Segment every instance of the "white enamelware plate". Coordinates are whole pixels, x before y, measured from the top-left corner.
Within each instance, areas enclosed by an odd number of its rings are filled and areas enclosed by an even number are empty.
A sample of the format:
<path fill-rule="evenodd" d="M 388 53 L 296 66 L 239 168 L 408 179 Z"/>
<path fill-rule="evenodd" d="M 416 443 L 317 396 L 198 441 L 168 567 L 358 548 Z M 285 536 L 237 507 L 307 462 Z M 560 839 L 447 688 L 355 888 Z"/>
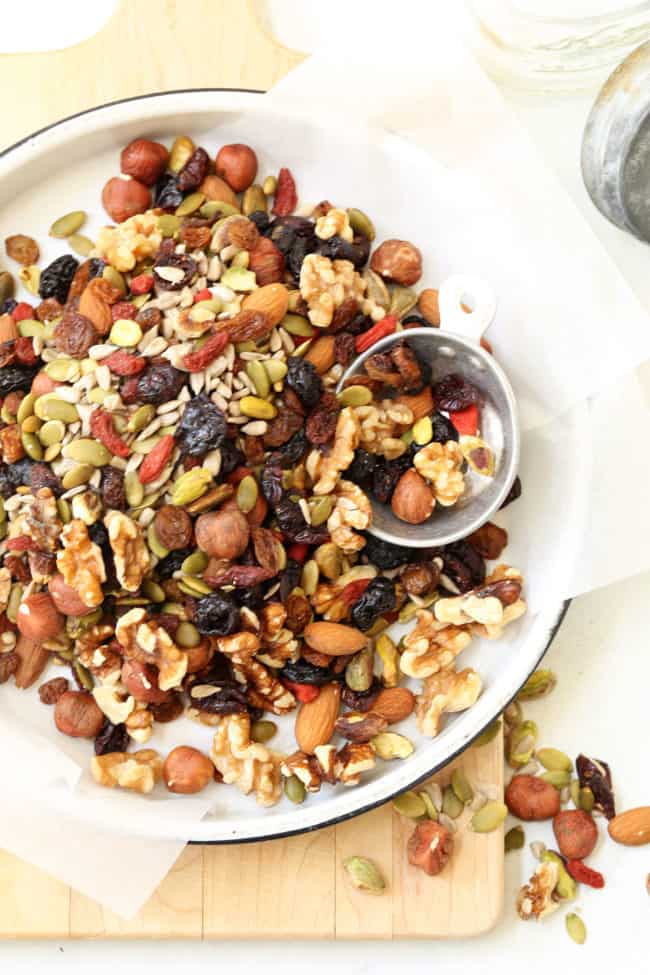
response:
<path fill-rule="evenodd" d="M 335 130 L 268 110 L 260 93 L 204 90 L 164 93 L 112 103 L 59 122 L 23 140 L 0 155 L 0 239 L 17 232 L 33 235 L 41 246 L 41 267 L 67 250 L 64 241 L 52 241 L 47 232 L 52 221 L 70 210 L 87 209 L 90 218 L 82 231 L 92 238 L 106 219 L 100 204 L 101 187 L 119 171 L 119 151 L 133 138 L 143 136 L 170 143 L 177 134 L 189 134 L 213 155 L 222 143 L 248 142 L 259 155 L 261 178 L 287 164 L 296 176 L 301 202 L 327 198 L 367 211 L 376 224 L 378 239 L 394 235 L 413 240 L 423 252 L 425 271 L 422 284 L 439 284 L 441 265 L 463 269 L 463 253 L 449 254 L 443 228 L 436 226 L 436 186 L 427 184 L 428 158 L 418 148 L 393 136 L 363 145 L 363 133 Z M 265 810 L 233 787 L 211 786 L 212 811 L 201 820 L 187 811 L 192 800 L 170 797 L 161 786 L 146 798 L 121 792 L 120 798 L 95 785 L 86 770 L 76 791 L 54 783 L 39 797 L 45 809 L 56 809 L 84 822 L 131 834 L 210 842 L 237 842 L 267 839 L 319 828 L 367 811 L 429 776 L 456 756 L 502 711 L 540 661 L 562 619 L 565 603 L 556 601 L 509 627 L 501 641 L 475 641 L 463 654 L 459 664 L 477 668 L 484 681 L 483 694 L 470 710 L 448 718 L 438 738 L 422 738 L 412 717 L 398 728 L 416 743 L 415 753 L 406 761 L 380 762 L 355 788 L 325 787 L 299 807 L 285 801 Z M 562 518 L 558 520 L 557 565 L 564 571 L 573 561 L 584 513 L 584 444 L 580 435 L 587 408 L 577 408 L 567 417 L 563 432 L 568 456 L 575 458 L 575 470 L 566 470 L 568 488 Z M 2 714 L 51 742 L 87 770 L 92 744 L 62 737 L 54 729 L 51 710 L 40 704 L 35 687 L 25 693 L 6 683 L 0 690 Z M 184 719 L 160 727 L 148 745 L 165 753 L 177 744 L 192 744 L 208 752 L 212 733 L 210 729 Z M 279 751 L 294 751 L 293 718 L 280 719 L 281 730 L 271 744 Z M 357 149 L 351 164 L 346 148 L 354 138 Z M 499 523 L 508 527 L 508 509 L 499 516 Z M 522 471 L 527 465 L 523 442 Z M 394 627 L 397 638 L 405 628 Z"/>

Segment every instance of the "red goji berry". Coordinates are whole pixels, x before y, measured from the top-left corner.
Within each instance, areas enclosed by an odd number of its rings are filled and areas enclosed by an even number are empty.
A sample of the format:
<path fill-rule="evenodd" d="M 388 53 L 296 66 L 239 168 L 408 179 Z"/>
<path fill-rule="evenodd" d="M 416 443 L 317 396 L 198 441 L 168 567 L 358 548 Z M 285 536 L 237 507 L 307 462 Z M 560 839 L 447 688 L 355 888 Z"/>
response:
<path fill-rule="evenodd" d="M 571 876 L 577 881 L 597 889 L 602 889 L 605 885 L 605 878 L 601 873 L 588 867 L 580 860 L 573 859 L 567 861 L 566 867 Z"/>
<path fill-rule="evenodd" d="M 101 409 L 97 409 L 90 415 L 90 427 L 92 435 L 98 440 L 113 454 L 120 457 L 125 458 L 129 457 L 131 451 L 129 445 L 115 432 L 112 415 Z"/>
<path fill-rule="evenodd" d="M 138 471 L 139 480 L 143 484 L 147 484 L 157 480 L 172 454 L 175 444 L 174 436 L 167 434 L 161 439 L 146 457 Z"/>
<path fill-rule="evenodd" d="M 373 326 L 366 332 L 358 336 L 355 341 L 355 348 L 358 354 L 364 352 L 380 339 L 395 332 L 398 321 L 396 317 L 391 315 L 387 315 Z"/>
<path fill-rule="evenodd" d="M 309 551 L 309 546 L 304 543 L 293 543 L 287 550 L 287 557 L 303 565 Z"/>
<path fill-rule="evenodd" d="M 298 199 L 296 189 L 295 181 L 289 169 L 283 166 L 278 174 L 276 191 L 272 211 L 274 215 L 283 217 L 289 215 L 295 209 Z"/>
<path fill-rule="evenodd" d="M 361 579 L 349 583 L 345 586 L 340 595 L 339 598 L 350 605 L 358 600 L 365 591 L 369 584 L 370 580 L 368 579 Z"/>
<path fill-rule="evenodd" d="M 130 283 L 130 290 L 133 295 L 142 295 L 148 293 L 152 289 L 154 282 L 153 275 L 147 274 L 140 274 L 133 278 Z"/>
<path fill-rule="evenodd" d="M 237 485 L 245 477 L 252 474 L 252 470 L 245 466 L 239 466 L 232 471 L 226 478 L 227 482 L 233 485 Z"/>
<path fill-rule="evenodd" d="M 227 332 L 223 331 L 215 334 L 209 338 L 201 348 L 184 356 L 183 363 L 190 372 L 200 372 L 219 356 L 229 341 L 229 336 Z"/>
<path fill-rule="evenodd" d="M 451 422 L 460 435 L 476 436 L 478 428 L 479 413 L 478 408 L 475 404 L 473 404 L 462 410 L 450 412 L 449 417 Z"/>
<path fill-rule="evenodd" d="M 197 292 L 194 296 L 194 303 L 198 302 L 212 299 L 213 295 L 209 288 L 204 288 Z"/>
<path fill-rule="evenodd" d="M 122 350 L 117 350 L 105 358 L 102 363 L 107 366 L 115 374 L 122 377 L 137 375 L 147 366 L 147 359 Z"/>
<path fill-rule="evenodd" d="M 26 551 L 35 546 L 30 536 L 26 535 L 20 535 L 6 541 L 5 548 L 12 551 Z"/>
<path fill-rule="evenodd" d="M 285 679 L 283 683 L 285 687 L 293 693 L 297 700 L 303 703 L 308 703 L 315 700 L 320 695 L 320 688 L 316 685 L 296 683 Z"/>
<path fill-rule="evenodd" d="M 135 305 L 127 301 L 119 301 L 112 305 L 111 309 L 112 318 L 114 322 L 123 319 L 132 320 L 136 318 L 137 312 Z"/>
<path fill-rule="evenodd" d="M 38 358 L 34 350 L 32 337 L 19 337 L 15 342 L 15 352 L 17 360 L 24 365 L 33 365 L 37 362 Z"/>
<path fill-rule="evenodd" d="M 26 319 L 31 319 L 35 318 L 35 310 L 33 306 L 26 302 L 19 302 L 11 312 L 10 315 L 16 323 Z"/>

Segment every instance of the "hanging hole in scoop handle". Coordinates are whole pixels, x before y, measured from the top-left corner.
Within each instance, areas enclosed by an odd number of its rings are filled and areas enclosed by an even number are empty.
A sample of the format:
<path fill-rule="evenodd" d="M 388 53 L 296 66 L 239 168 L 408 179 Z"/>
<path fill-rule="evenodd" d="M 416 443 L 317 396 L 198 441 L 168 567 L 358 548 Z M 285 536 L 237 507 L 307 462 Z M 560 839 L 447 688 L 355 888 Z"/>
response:
<path fill-rule="evenodd" d="M 496 297 L 490 286 L 483 279 L 469 275 L 454 275 L 445 280 L 439 290 L 439 309 L 442 329 L 453 332 L 478 343 L 483 334 L 493 320 L 496 310 Z"/>

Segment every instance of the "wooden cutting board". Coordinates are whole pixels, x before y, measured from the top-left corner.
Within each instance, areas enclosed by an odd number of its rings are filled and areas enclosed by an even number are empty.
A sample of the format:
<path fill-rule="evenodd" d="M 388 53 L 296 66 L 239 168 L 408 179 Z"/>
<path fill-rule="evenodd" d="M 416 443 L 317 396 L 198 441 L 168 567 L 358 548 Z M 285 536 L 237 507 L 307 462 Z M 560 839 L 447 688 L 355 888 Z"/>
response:
<path fill-rule="evenodd" d="M 407 864 L 405 848 L 412 825 L 396 815 L 390 804 L 338 826 L 285 840 L 226 847 L 188 847 L 137 918 L 128 922 L 13 856 L 0 851 L 0 938 L 341 938 L 436 938 L 474 935 L 490 929 L 501 914 L 503 895 L 503 830 L 485 836 L 459 831 L 454 858 L 442 876 L 431 878 Z M 72 48 L 47 54 L 0 56 L 0 88 L 4 93 L 2 134 L 3 148 L 55 120 L 104 102 L 156 91 L 209 86 L 266 90 L 302 60 L 302 56 L 279 45 L 264 29 L 253 2 L 213 0 L 123 0 L 100 34 Z M 497 796 L 504 788 L 501 736 L 487 746 L 469 751 L 457 761 L 476 786 Z M 361 855 L 376 859 L 390 884 L 384 897 L 372 897 L 351 889 L 341 865 L 344 856 Z M 443 785 L 450 776 L 453 765 L 436 777 Z"/>

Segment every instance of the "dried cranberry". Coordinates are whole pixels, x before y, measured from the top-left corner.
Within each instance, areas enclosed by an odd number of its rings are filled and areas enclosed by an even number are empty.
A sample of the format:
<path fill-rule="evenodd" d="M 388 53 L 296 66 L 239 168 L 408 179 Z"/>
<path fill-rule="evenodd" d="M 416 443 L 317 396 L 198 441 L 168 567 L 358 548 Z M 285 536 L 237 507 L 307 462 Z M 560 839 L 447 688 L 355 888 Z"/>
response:
<path fill-rule="evenodd" d="M 124 473 L 120 470 L 111 466 L 104 466 L 102 469 L 101 486 L 101 492 L 104 505 L 107 509 L 126 510 L 127 504 L 124 485 Z"/>
<path fill-rule="evenodd" d="M 66 301 L 72 280 L 79 265 L 79 261 L 71 255 L 63 255 L 55 260 L 42 271 L 39 284 L 39 294 L 42 299 L 55 298 L 63 305 Z"/>
<path fill-rule="evenodd" d="M 177 183 L 178 189 L 184 192 L 190 190 L 196 189 L 202 182 L 208 170 L 210 160 L 207 152 L 202 147 L 197 147 L 192 154 L 185 165 L 178 174 Z"/>
<path fill-rule="evenodd" d="M 197 270 L 195 261 L 187 255 L 174 254 L 167 256 L 158 257 L 154 265 L 154 272 L 156 291 L 179 291 L 190 284 Z M 182 279 L 175 281 L 169 281 L 164 278 L 158 273 L 158 269 L 167 267 L 181 270 L 183 273 Z"/>
<path fill-rule="evenodd" d="M 208 452 L 221 446 L 226 437 L 227 429 L 227 423 L 224 415 L 221 411 L 205 394 L 201 394 L 189 402 L 185 409 L 176 433 L 176 438 L 182 452 L 191 456 L 201 456 Z"/>
<path fill-rule="evenodd" d="M 178 180 L 177 176 L 171 173 L 165 173 L 156 184 L 154 192 L 154 206 L 169 212 L 174 212 L 183 200 L 183 194 L 178 186 Z"/>
<path fill-rule="evenodd" d="M 185 376 L 183 372 L 175 368 L 166 359 L 155 359 L 149 367 L 138 376 L 137 383 L 137 399 L 143 403 L 157 405 L 176 399 L 185 382 Z"/>
<path fill-rule="evenodd" d="M 116 725 L 107 720 L 95 739 L 94 749 L 97 756 L 118 752 L 122 753 L 127 751 L 130 742 L 130 738 L 125 724 L 121 723 Z"/>
<path fill-rule="evenodd" d="M 287 361 L 288 369 L 285 380 L 286 385 L 295 392 L 304 406 L 310 409 L 316 406 L 322 394 L 322 382 L 314 365 L 310 362 L 300 357 L 290 356 Z"/>
<path fill-rule="evenodd" d="M 50 489 L 55 497 L 59 497 L 63 492 L 63 487 L 60 479 L 51 469 L 46 463 L 36 463 L 31 467 L 30 474 L 30 487 L 34 493 L 42 488 L 46 488 Z"/>
<path fill-rule="evenodd" d="M 214 593 L 198 600 L 194 616 L 194 623 L 201 634 L 223 636 L 233 633 L 238 629 L 240 621 L 239 609 L 232 596 L 224 593 Z"/>
<path fill-rule="evenodd" d="M 433 397 L 438 409 L 454 412 L 464 409 L 473 404 L 480 405 L 482 401 L 482 397 L 478 389 L 461 375 L 456 373 L 450 373 L 434 384 L 432 388 Z"/>
<path fill-rule="evenodd" d="M 352 623 L 363 631 L 370 629 L 378 617 L 393 610 L 396 604 L 396 598 L 395 583 L 384 577 L 380 576 L 371 580 L 361 597 L 353 604 L 350 615 Z"/>

